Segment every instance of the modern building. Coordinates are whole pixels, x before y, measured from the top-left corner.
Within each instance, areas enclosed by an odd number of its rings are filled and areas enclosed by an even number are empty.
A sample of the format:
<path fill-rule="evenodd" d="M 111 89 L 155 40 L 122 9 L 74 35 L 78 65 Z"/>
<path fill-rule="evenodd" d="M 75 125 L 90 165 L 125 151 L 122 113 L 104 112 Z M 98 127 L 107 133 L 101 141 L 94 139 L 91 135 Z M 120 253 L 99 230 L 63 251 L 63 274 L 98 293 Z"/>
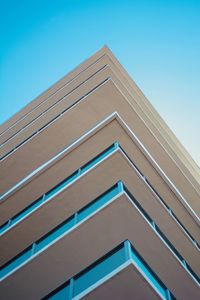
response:
<path fill-rule="evenodd" d="M 138 300 L 161 299 L 200 300 L 200 258 L 199 254 L 200 246 L 199 216 L 200 210 L 200 177 L 199 168 L 162 119 L 129 76 L 108 48 L 104 47 L 33 101 L 2 125 L 0 129 L 0 161 L 0 259 L 1 267 L 0 300 L 73 299 L 134 299 Z"/>

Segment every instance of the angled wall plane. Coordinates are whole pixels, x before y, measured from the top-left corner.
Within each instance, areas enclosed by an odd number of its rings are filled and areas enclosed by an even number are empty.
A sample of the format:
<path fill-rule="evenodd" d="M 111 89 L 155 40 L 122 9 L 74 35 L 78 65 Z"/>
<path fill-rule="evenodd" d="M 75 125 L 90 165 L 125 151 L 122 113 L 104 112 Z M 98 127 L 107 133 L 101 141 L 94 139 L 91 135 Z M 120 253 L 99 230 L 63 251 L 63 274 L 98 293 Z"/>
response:
<path fill-rule="evenodd" d="M 24 299 L 96 299 L 179 299 L 183 300 L 200 299 L 200 258 L 199 254 L 200 244 L 199 218 L 200 212 L 200 177 L 199 168 L 162 119 L 129 76 L 108 48 L 104 47 L 33 101 L 2 125 L 0 129 L 0 292 L 1 300 Z"/>

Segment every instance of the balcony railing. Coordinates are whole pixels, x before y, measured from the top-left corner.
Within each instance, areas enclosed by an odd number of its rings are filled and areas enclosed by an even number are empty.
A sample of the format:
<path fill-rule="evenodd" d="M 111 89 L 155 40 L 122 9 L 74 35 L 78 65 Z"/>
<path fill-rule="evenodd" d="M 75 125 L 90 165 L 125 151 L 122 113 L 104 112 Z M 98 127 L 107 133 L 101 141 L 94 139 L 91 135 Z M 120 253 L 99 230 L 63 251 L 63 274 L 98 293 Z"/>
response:
<path fill-rule="evenodd" d="M 80 299 L 111 278 L 118 274 L 122 271 L 128 266 L 132 265 L 136 268 L 151 287 L 160 295 L 161 299 L 171 300 L 175 299 L 171 292 L 167 288 L 161 281 L 139 254 L 134 248 L 128 240 L 126 240 L 120 245 L 109 253 L 75 276 L 54 291 L 42 300 L 69 300 L 71 299 L 76 300 Z"/>
<path fill-rule="evenodd" d="M 18 255 L 1 267 L 0 272 L 0 278 L 3 279 L 18 269 L 36 256 L 54 243 L 59 239 L 68 233 L 76 227 L 80 225 L 98 211 L 107 205 L 114 201 L 122 194 L 126 194 L 127 196 L 138 209 L 143 216 L 152 228 L 162 240 L 167 244 L 170 249 L 181 263 L 187 272 L 190 274 L 198 285 L 200 281 L 199 278 L 180 254 L 167 238 L 156 224 L 141 206 L 139 203 L 128 190 L 120 180 L 119 182 L 100 196 L 91 202 L 58 226 L 52 230 L 40 239 L 35 242 Z"/>

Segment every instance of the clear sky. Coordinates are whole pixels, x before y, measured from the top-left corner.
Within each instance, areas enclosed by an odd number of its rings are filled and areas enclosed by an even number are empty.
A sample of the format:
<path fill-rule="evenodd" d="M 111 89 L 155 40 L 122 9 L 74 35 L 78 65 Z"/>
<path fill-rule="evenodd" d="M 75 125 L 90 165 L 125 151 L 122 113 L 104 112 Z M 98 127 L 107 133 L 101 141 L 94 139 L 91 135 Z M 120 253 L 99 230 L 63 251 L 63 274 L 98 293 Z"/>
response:
<path fill-rule="evenodd" d="M 0 99 L 1 103 L 0 116 L 0 123 L 2 123 L 76 66 L 104 45 L 108 45 L 132 77 L 196 161 L 200 166 L 200 0 L 113 0 L 13 0 L 0 0 Z"/>

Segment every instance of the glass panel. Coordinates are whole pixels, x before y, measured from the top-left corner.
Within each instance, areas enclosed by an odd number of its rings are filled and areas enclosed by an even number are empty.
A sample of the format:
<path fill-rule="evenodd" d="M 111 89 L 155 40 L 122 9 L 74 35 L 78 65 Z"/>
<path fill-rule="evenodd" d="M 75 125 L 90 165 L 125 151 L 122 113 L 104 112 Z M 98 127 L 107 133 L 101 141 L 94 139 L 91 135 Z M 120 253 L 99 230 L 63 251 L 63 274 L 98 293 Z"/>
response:
<path fill-rule="evenodd" d="M 108 256 L 105 257 L 100 261 L 86 270 L 80 275 L 74 279 L 74 285 L 73 296 L 77 295 L 107 275 L 113 271 L 118 267 L 125 262 L 125 251 L 124 247 L 121 246 L 121 248 L 119 248 L 113 252 Z"/>
<path fill-rule="evenodd" d="M 75 172 L 67 178 L 52 189 L 48 192 L 47 192 L 45 196 L 45 200 L 46 200 L 56 193 L 56 192 L 60 190 L 64 187 L 66 186 L 71 182 L 77 177 L 78 177 L 79 173 L 78 175 L 78 171 Z"/>
<path fill-rule="evenodd" d="M 7 221 L 7 222 L 0 226 L 0 234 L 4 232 L 9 226 L 9 221 Z"/>
<path fill-rule="evenodd" d="M 31 257 L 32 249 L 30 246 L 28 249 L 21 254 L 11 261 L 1 269 L 0 273 L 0 277 L 2 277 L 6 275 L 12 271 L 17 267 L 19 266 L 29 258 Z"/>
<path fill-rule="evenodd" d="M 53 293 L 53 294 L 49 296 L 44 298 L 44 300 L 68 300 L 69 298 L 69 284 L 66 285 L 57 291 Z"/>
<path fill-rule="evenodd" d="M 85 172 L 100 161 L 113 151 L 114 151 L 115 147 L 115 144 L 113 144 L 113 145 L 97 156 L 89 162 L 82 167 L 81 168 L 81 173 Z"/>
<path fill-rule="evenodd" d="M 41 197 L 36 201 L 20 213 L 11 219 L 11 221 L 10 226 L 14 224 L 18 221 L 24 217 L 29 213 L 39 206 L 43 201 L 43 196 Z"/>
<path fill-rule="evenodd" d="M 120 145 L 116 142 L 102 153 L 92 160 L 80 169 L 82 171 L 81 172 L 78 170 L 71 175 L 63 181 L 46 193 L 46 195 L 41 197 L 36 201 L 28 207 L 18 214 L 12 218 L 10 223 L 8 224 L 8 222 L 0 226 L 0 234 L 6 230 L 8 225 L 9 227 L 10 226 L 14 224 L 36 208 L 44 201 L 48 199 L 53 195 L 64 187 L 66 186 L 75 179 L 82 173 L 89 169 L 90 168 L 99 161 L 101 160 L 119 146 Z"/>
<path fill-rule="evenodd" d="M 61 236 L 64 232 L 65 233 L 75 225 L 75 215 L 73 215 L 73 216 L 46 235 L 37 242 L 35 243 L 34 252 L 35 253 L 36 253 L 42 249 L 47 246 L 57 238 Z M 119 183 L 105 193 L 94 202 L 82 210 L 78 216 L 78 220 L 79 222 L 90 214 L 96 210 L 105 203 L 109 201 L 111 199 L 116 195 L 117 195 L 120 190 L 121 183 L 120 185 Z M 16 267 L 15 264 L 19 265 L 30 257 L 26 252 L 25 252 L 4 268 L 5 272 L 11 272 L 9 271 L 10 267 L 12 269 Z"/>
<path fill-rule="evenodd" d="M 86 269 L 80 274 L 73 278 L 73 293 L 72 298 L 78 295 L 105 277 L 115 270 L 128 260 L 132 259 L 138 268 L 147 276 L 149 280 L 152 284 L 160 293 L 165 300 L 172 299 L 176 299 L 171 293 L 157 277 L 146 264 L 137 252 L 132 246 L 128 240 L 108 254 L 92 265 Z M 63 288 L 61 287 L 58 291 L 51 294 L 42 300 L 49 299 L 70 299 L 65 297 L 66 293 L 63 292 L 64 298 L 62 298 L 62 292 Z M 69 280 L 68 280 L 67 292 L 69 296 Z M 59 293 L 61 293 L 61 297 L 56 298 L 52 298 L 52 296 L 59 296 Z M 128 256 L 126 255 L 126 251 L 128 251 Z"/>
<path fill-rule="evenodd" d="M 166 289 L 164 287 L 149 268 L 143 261 L 132 247 L 131 252 L 131 257 L 134 262 L 139 269 L 144 273 L 151 282 L 156 289 L 160 292 L 165 299 L 167 299 Z"/>
<path fill-rule="evenodd" d="M 84 208 L 79 212 L 78 213 L 78 222 L 79 222 L 88 216 L 102 206 L 109 201 L 120 192 L 119 191 L 118 185 L 116 185 L 108 191 L 92 202 L 87 206 Z"/>
<path fill-rule="evenodd" d="M 74 216 L 70 218 L 61 225 L 60 225 L 52 231 L 45 236 L 39 241 L 36 244 L 34 252 L 35 253 L 37 252 L 46 246 L 64 233 L 68 231 L 68 230 L 74 226 L 74 222 L 75 222 Z"/>

